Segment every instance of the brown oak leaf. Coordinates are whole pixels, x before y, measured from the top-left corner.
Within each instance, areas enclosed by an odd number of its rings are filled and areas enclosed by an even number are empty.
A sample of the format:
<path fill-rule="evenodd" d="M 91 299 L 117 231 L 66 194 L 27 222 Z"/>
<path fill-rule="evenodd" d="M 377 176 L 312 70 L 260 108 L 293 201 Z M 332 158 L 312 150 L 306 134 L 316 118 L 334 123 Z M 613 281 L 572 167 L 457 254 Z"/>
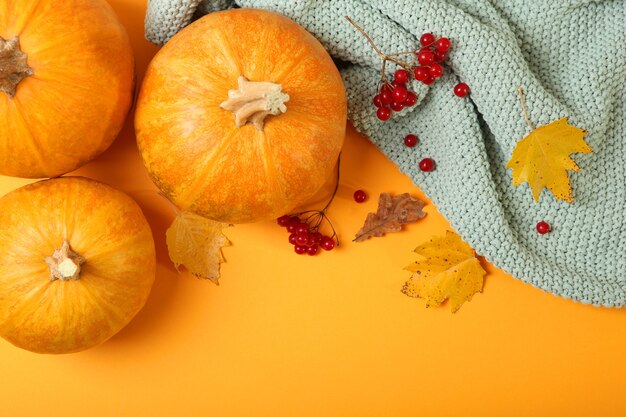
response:
<path fill-rule="evenodd" d="M 379 201 L 378 209 L 376 213 L 369 213 L 363 226 L 356 235 L 354 241 L 359 242 L 365 241 L 371 237 L 379 237 L 383 236 L 387 233 L 401 231 L 403 225 L 418 221 L 426 215 L 422 210 L 425 204 L 423 201 L 406 193 L 395 196 L 392 196 L 388 193 L 381 193 Z"/>

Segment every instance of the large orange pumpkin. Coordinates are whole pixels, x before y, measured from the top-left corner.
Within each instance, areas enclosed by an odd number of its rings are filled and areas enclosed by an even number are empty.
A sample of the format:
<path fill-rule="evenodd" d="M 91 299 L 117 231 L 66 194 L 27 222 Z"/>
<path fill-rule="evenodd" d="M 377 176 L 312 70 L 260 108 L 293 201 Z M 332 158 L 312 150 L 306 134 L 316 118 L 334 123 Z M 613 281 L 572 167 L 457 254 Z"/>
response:
<path fill-rule="evenodd" d="M 145 304 L 155 277 L 155 248 L 150 228 L 138 205 L 128 196 L 105 185 L 85 178 L 64 177 L 31 184 L 8 194 L 0 199 L 0 335 L 18 347 L 41 353 L 66 353 L 78 351 L 94 346 L 108 339 L 126 325 Z"/>
<path fill-rule="evenodd" d="M 272 12 L 252 9 L 235 9 L 209 14 L 178 33 L 160 51 L 149 66 L 139 97 L 136 115 L 137 140 L 146 166 L 154 182 L 178 207 L 218 221 L 241 223 L 273 218 L 287 213 L 311 198 L 330 177 L 343 143 L 346 123 L 346 97 L 341 77 L 330 56 L 313 36 L 290 19 Z"/>
<path fill-rule="evenodd" d="M 134 62 L 127 34 L 106 0 L 1 0 L 0 5 L 0 175 L 33 178 L 54 177 L 73 170 L 95 157 L 108 148 L 120 131 L 131 105 L 134 79 Z"/>

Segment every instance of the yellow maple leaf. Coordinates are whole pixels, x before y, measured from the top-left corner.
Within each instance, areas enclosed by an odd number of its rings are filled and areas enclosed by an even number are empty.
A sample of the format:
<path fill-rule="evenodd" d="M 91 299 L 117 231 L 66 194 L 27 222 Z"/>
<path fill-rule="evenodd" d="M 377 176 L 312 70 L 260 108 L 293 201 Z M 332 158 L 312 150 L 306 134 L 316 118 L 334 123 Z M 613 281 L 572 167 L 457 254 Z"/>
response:
<path fill-rule="evenodd" d="M 573 197 L 569 177 L 567 171 L 578 171 L 579 167 L 569 156 L 574 153 L 589 153 L 593 150 L 583 139 L 587 132 L 569 124 L 566 117 L 535 129 L 527 136 L 518 142 L 506 167 L 513 170 L 513 183 L 515 187 L 526 181 L 529 185 L 535 201 L 539 201 L 539 196 L 544 188 L 548 188 L 553 194 L 556 199 L 572 203 Z"/>
<path fill-rule="evenodd" d="M 465 301 L 470 301 L 475 293 L 482 291 L 485 272 L 471 247 L 466 243 L 455 233 L 448 231 L 444 237 L 435 237 L 418 247 L 413 251 L 425 259 L 413 263 L 404 269 L 414 272 L 410 279 L 404 284 L 402 292 L 408 296 L 426 299 L 427 307 L 436 306 L 449 299 L 453 313 L 457 311 Z"/>
<path fill-rule="evenodd" d="M 182 264 L 195 276 L 208 279 L 217 284 L 220 276 L 220 266 L 225 260 L 221 248 L 231 243 L 223 233 L 223 229 L 231 225 L 211 220 L 190 212 L 183 211 L 178 213 L 172 224 L 166 233 L 166 241 L 170 257 L 178 270 Z"/>

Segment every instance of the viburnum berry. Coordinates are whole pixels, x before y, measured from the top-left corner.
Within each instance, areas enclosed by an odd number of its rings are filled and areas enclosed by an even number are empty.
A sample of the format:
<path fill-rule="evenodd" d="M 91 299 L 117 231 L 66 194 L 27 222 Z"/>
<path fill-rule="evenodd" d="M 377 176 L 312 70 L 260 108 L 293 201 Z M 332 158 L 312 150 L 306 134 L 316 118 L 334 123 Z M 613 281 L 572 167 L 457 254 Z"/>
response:
<path fill-rule="evenodd" d="M 394 101 L 393 98 L 391 90 L 384 90 L 380 92 L 380 100 L 383 105 L 387 105 L 392 103 Z"/>
<path fill-rule="evenodd" d="M 297 235 L 295 233 L 291 233 L 289 237 L 289 243 L 293 245 L 296 245 L 296 239 Z"/>
<path fill-rule="evenodd" d="M 287 226 L 292 219 L 291 216 L 287 215 L 283 215 L 277 219 L 277 224 L 282 227 L 287 227 Z"/>
<path fill-rule="evenodd" d="M 421 45 L 426 46 L 427 46 L 435 42 L 435 36 L 431 33 L 425 33 L 421 36 L 420 41 Z"/>
<path fill-rule="evenodd" d="M 417 136 L 413 134 L 409 134 L 405 136 L 404 141 L 405 146 L 409 147 L 413 147 L 417 145 L 418 140 Z"/>
<path fill-rule="evenodd" d="M 353 196 L 354 200 L 358 203 L 363 203 L 367 198 L 367 194 L 362 190 L 358 190 L 356 191 L 355 191 Z"/>
<path fill-rule="evenodd" d="M 426 85 L 430 85 L 434 83 L 435 79 L 432 75 L 428 74 L 430 75 L 422 82 Z"/>
<path fill-rule="evenodd" d="M 291 219 L 286 228 L 289 233 L 294 233 L 296 232 L 296 228 L 300 223 L 298 219 Z"/>
<path fill-rule="evenodd" d="M 422 50 L 418 53 L 417 58 L 419 63 L 424 66 L 432 64 L 435 60 L 435 58 L 434 53 L 429 50 Z"/>
<path fill-rule="evenodd" d="M 309 233 L 309 239 L 307 243 L 307 247 L 308 246 L 320 245 L 323 239 L 323 235 L 319 232 Z"/>
<path fill-rule="evenodd" d="M 434 54 L 435 62 L 442 62 L 445 60 L 446 56 L 445 52 L 442 52 L 438 50 L 436 50 L 432 53 Z"/>
<path fill-rule="evenodd" d="M 381 97 L 380 99 L 380 94 L 378 94 L 374 96 L 373 100 L 373 104 L 377 107 L 381 107 L 382 106 Z"/>
<path fill-rule="evenodd" d="M 420 161 L 419 165 L 419 169 L 424 172 L 430 172 L 434 170 L 435 166 L 435 162 L 433 159 L 429 158 L 425 158 Z"/>
<path fill-rule="evenodd" d="M 470 92 L 470 90 L 469 86 L 465 83 L 462 82 L 457 84 L 454 88 L 454 94 L 457 96 L 462 98 L 467 96 Z"/>
<path fill-rule="evenodd" d="M 306 246 L 308 241 L 308 234 L 296 234 L 295 240 L 297 245 L 304 246 Z"/>
<path fill-rule="evenodd" d="M 443 73 L 443 68 L 441 65 L 437 63 L 434 63 L 430 66 L 429 71 L 429 72 L 432 77 L 437 78 L 441 77 Z"/>
<path fill-rule="evenodd" d="M 294 249 L 295 253 L 299 254 L 300 255 L 307 253 L 307 246 L 295 245 Z"/>
<path fill-rule="evenodd" d="M 397 112 L 401 111 L 404 107 L 404 106 L 402 103 L 394 101 L 390 106 L 390 107 L 393 111 Z"/>
<path fill-rule="evenodd" d="M 328 236 L 324 236 L 320 244 L 321 248 L 326 251 L 330 251 L 335 248 L 335 243 L 334 239 Z"/>
<path fill-rule="evenodd" d="M 417 81 L 421 81 L 423 82 L 430 74 L 429 69 L 426 67 L 419 66 L 414 69 L 414 76 Z"/>
<path fill-rule="evenodd" d="M 409 80 L 409 73 L 407 70 L 403 69 L 397 69 L 394 75 L 394 82 L 401 84 L 406 84 Z"/>
<path fill-rule="evenodd" d="M 394 88 L 392 93 L 394 102 L 402 103 L 406 98 L 408 94 L 407 88 L 402 85 L 399 85 Z"/>
<path fill-rule="evenodd" d="M 299 235 L 307 234 L 309 230 L 309 226 L 305 223 L 300 223 L 296 226 L 295 232 Z"/>
<path fill-rule="evenodd" d="M 551 227 L 548 223 L 544 221 L 541 221 L 536 224 L 536 229 L 539 234 L 546 234 L 550 232 L 551 231 Z"/>
<path fill-rule="evenodd" d="M 417 95 L 413 92 L 408 91 L 407 97 L 403 103 L 403 104 L 405 107 L 409 107 L 415 105 L 417 102 Z"/>
<path fill-rule="evenodd" d="M 389 108 L 385 107 L 379 107 L 377 111 L 377 116 L 381 121 L 385 121 L 388 120 L 391 116 L 391 111 Z"/>
<path fill-rule="evenodd" d="M 435 44 L 436 50 L 440 52 L 444 52 L 448 51 L 451 45 L 450 41 L 449 39 L 444 37 L 437 40 Z"/>
<path fill-rule="evenodd" d="M 319 246 L 315 245 L 316 246 L 310 246 L 306 248 L 307 254 L 310 256 L 314 256 L 318 253 L 319 249 Z"/>

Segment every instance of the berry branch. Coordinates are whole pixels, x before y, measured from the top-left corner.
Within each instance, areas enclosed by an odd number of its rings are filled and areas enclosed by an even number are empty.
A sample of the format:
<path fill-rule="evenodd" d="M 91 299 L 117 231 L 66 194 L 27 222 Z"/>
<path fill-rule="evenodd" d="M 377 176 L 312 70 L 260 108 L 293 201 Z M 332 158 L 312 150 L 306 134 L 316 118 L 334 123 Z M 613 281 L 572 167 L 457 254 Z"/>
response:
<path fill-rule="evenodd" d="M 521 104 L 522 110 L 526 123 L 532 132 L 535 128 L 530 121 L 529 118 L 525 105 L 524 97 L 523 92 L 521 86 L 518 86 L 517 91 L 520 97 Z"/>
<path fill-rule="evenodd" d="M 436 39 L 432 33 L 424 33 L 420 39 L 421 48 L 417 51 L 405 51 L 388 54 L 383 53 L 365 31 L 348 16 L 343 17 L 362 34 L 382 60 L 380 83 L 377 94 L 372 101 L 377 108 L 377 117 L 382 121 L 386 121 L 391 117 L 392 111 L 398 112 L 407 107 L 415 105 L 417 101 L 417 95 L 410 88 L 411 76 L 417 81 L 430 85 L 443 75 L 444 70 L 441 64 L 446 58 L 446 53 L 450 47 L 450 40 L 446 38 Z M 388 61 L 401 67 L 395 71 L 393 80 L 389 82 L 386 71 Z M 413 59 L 409 61 L 397 59 L 398 57 L 409 55 Z"/>
<path fill-rule="evenodd" d="M 289 242 L 294 245 L 294 249 L 297 254 L 307 254 L 313 256 L 317 254 L 320 248 L 326 251 L 332 250 L 335 246 L 339 246 L 339 239 L 332 223 L 326 213 L 337 195 L 340 179 L 340 170 L 341 154 L 337 163 L 337 171 L 335 185 L 332 195 L 326 205 L 320 210 L 309 210 L 298 213 L 294 215 L 284 215 L 277 219 L 278 225 L 286 228 L 290 234 L 289 238 Z M 328 224 L 332 231 L 332 236 L 324 235 L 319 232 L 324 223 Z"/>

